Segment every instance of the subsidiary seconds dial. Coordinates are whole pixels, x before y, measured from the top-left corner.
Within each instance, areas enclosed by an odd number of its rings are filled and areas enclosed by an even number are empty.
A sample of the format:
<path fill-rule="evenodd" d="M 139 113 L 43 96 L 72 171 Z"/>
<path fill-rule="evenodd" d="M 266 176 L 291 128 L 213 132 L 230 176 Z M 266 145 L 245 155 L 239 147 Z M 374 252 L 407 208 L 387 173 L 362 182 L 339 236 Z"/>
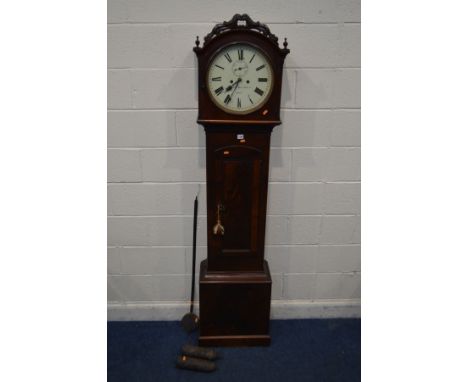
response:
<path fill-rule="evenodd" d="M 207 83 L 208 90 L 211 98 L 217 106 L 228 113 L 235 114 L 247 114 L 259 109 L 269 99 L 273 85 L 273 72 L 269 61 L 263 53 L 258 49 L 252 46 L 245 44 L 235 44 L 222 49 L 214 58 L 211 62 L 208 70 Z"/>

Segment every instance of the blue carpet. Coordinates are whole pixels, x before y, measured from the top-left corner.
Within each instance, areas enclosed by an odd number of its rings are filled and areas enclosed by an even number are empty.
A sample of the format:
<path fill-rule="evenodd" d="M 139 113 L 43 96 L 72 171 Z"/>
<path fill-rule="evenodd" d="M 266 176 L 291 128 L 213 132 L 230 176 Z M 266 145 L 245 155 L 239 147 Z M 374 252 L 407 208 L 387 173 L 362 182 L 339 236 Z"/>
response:
<path fill-rule="evenodd" d="M 239 348 L 217 348 L 223 359 L 217 361 L 217 370 L 212 373 L 202 373 L 175 368 L 175 361 L 181 347 L 185 343 L 196 344 L 198 333 L 187 335 L 180 326 L 179 322 L 108 322 L 108 381 L 142 382 L 167 381 L 210 381 L 263 382 L 282 381 L 347 382 L 360 381 L 360 319 L 329 319 L 327 320 L 271 320 L 271 329 L 272 343 L 270 347 Z"/>

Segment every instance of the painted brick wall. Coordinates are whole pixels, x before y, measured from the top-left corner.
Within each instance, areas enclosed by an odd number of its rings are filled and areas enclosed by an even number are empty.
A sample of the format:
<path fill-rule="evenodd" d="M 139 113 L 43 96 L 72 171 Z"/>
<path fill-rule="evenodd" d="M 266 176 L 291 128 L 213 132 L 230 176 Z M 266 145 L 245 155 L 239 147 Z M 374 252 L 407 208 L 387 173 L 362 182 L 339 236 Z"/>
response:
<path fill-rule="evenodd" d="M 359 314 L 360 284 L 360 2 L 355 0 L 285 0 L 228 1 L 212 0 L 192 1 L 108 0 L 108 299 L 110 319 L 177 319 L 189 295 L 193 200 L 200 184 L 200 210 L 198 240 L 198 259 L 206 258 L 206 227 L 204 131 L 196 122 L 197 111 L 195 56 L 192 49 L 196 35 L 205 36 L 215 23 L 231 18 L 234 13 L 247 13 L 255 20 L 267 23 L 279 38 L 287 37 L 292 54 L 286 58 L 282 102 L 282 124 L 274 129 L 272 140 L 266 254 L 273 276 L 273 317 L 315 316 L 319 307 L 332 312 L 334 316 Z M 137 313 L 142 309 L 150 313 L 146 316 Z M 164 311 L 158 307 L 175 308 Z"/>

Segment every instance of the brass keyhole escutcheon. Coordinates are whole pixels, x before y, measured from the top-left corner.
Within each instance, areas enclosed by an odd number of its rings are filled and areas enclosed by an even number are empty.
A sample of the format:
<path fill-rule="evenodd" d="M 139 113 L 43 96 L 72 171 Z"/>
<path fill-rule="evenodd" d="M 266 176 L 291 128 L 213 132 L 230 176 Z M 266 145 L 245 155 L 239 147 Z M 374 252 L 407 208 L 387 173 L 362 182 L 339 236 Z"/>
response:
<path fill-rule="evenodd" d="M 224 211 L 224 206 L 220 203 L 218 203 L 217 208 L 217 222 L 215 226 L 213 227 L 213 231 L 214 235 L 224 235 L 225 230 L 223 225 L 221 223 L 221 212 Z"/>

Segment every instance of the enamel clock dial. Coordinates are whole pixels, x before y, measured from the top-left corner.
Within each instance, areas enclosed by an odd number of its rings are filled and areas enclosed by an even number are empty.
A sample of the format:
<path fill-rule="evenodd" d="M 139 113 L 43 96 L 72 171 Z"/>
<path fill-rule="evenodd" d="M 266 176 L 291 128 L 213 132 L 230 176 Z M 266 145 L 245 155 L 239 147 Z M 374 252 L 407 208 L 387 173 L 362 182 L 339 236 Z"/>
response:
<path fill-rule="evenodd" d="M 262 51 L 252 45 L 244 44 L 234 44 L 220 50 L 214 57 L 210 63 L 207 74 L 207 86 L 210 97 L 216 106 L 228 113 L 233 114 L 248 114 L 261 108 L 270 97 L 273 86 L 273 71 L 270 62 Z"/>

